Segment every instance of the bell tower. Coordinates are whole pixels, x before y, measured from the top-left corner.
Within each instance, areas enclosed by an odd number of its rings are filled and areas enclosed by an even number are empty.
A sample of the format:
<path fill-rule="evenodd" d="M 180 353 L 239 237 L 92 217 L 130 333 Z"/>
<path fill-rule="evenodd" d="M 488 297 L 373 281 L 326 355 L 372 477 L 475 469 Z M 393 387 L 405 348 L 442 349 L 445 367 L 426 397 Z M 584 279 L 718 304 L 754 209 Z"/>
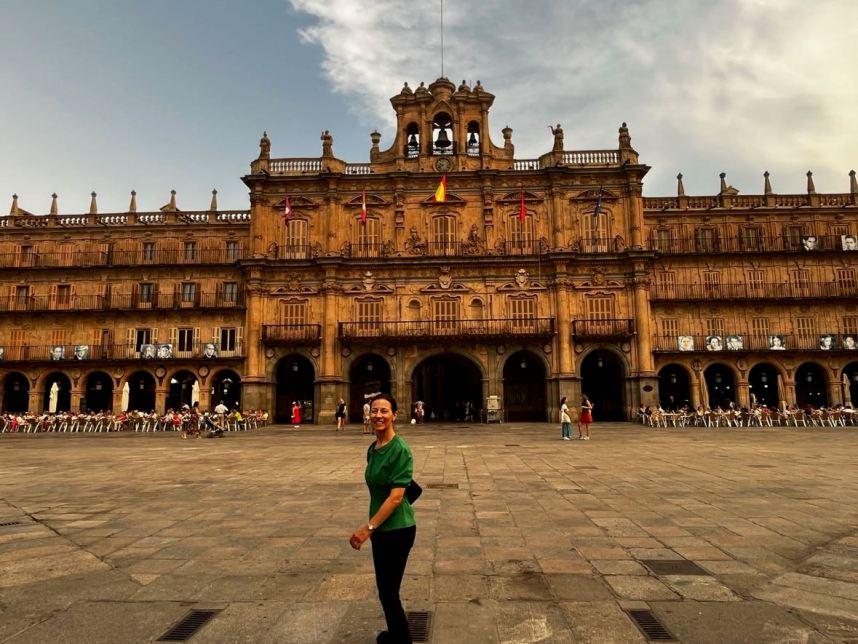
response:
<path fill-rule="evenodd" d="M 479 80 L 472 89 L 464 79 L 458 87 L 447 78 L 439 78 L 427 87 L 421 82 L 415 91 L 405 83 L 400 93 L 390 99 L 397 116 L 397 126 L 394 141 L 389 149 L 382 151 L 377 147 L 378 135 L 374 132 L 370 160 L 376 172 L 403 170 L 414 172 L 446 172 L 485 169 L 508 169 L 512 167 L 514 149 L 511 140 L 511 129 L 504 129 L 504 147 L 494 146 L 490 140 L 488 113 L 495 97 L 484 89 Z"/>

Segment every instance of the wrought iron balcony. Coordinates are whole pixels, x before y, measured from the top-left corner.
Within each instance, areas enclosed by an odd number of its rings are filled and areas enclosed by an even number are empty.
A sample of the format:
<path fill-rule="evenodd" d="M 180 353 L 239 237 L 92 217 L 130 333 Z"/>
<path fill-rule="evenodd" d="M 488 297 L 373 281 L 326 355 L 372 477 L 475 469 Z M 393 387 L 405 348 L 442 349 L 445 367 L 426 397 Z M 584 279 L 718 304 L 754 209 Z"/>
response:
<path fill-rule="evenodd" d="M 263 342 L 270 345 L 297 346 L 318 345 L 321 341 L 321 324 L 288 324 L 284 325 L 263 325 L 262 330 L 262 338 Z"/>
<path fill-rule="evenodd" d="M 169 351 L 164 350 L 159 353 L 158 348 L 167 343 L 159 343 L 148 345 L 117 345 L 107 344 L 91 345 L 83 344 L 2 346 L 2 359 L 3 363 L 24 362 L 45 362 L 59 364 L 110 361 L 125 361 L 129 360 L 147 362 L 190 359 L 208 361 L 223 359 L 243 358 L 245 355 L 242 343 L 235 343 L 232 349 L 217 349 L 214 355 L 207 357 L 203 356 L 206 343 L 196 342 L 187 349 L 172 344 Z M 153 347 L 151 353 L 141 349 L 149 346 Z"/>
<path fill-rule="evenodd" d="M 654 301 L 699 301 L 751 299 L 780 300 L 835 298 L 858 298 L 858 287 L 853 284 L 838 282 L 808 282 L 799 284 L 793 283 L 767 284 L 750 283 L 728 284 L 695 284 L 653 285 L 650 298 Z"/>
<path fill-rule="evenodd" d="M 504 341 L 515 339 L 547 339 L 553 336 L 555 332 L 554 318 L 530 318 L 522 319 L 494 318 L 492 319 L 459 319 L 423 321 L 351 321 L 339 323 L 338 338 L 344 342 L 390 342 L 404 344 L 420 344 L 444 342 Z"/>
<path fill-rule="evenodd" d="M 579 339 L 606 339 L 627 338 L 635 334 L 634 319 L 603 319 L 599 320 L 579 319 L 572 321 L 572 335 Z"/>
<path fill-rule="evenodd" d="M 0 268 L 54 268 L 103 267 L 181 265 L 191 266 L 232 264 L 240 260 L 247 258 L 248 254 L 245 248 L 240 247 L 233 249 L 196 249 L 192 251 L 183 249 L 171 249 L 91 251 L 10 253 L 0 254 Z"/>
<path fill-rule="evenodd" d="M 16 313 L 47 311 L 66 312 L 147 310 L 194 309 L 244 309 L 244 295 L 241 291 L 229 296 L 221 292 L 196 292 L 190 293 L 164 293 L 154 292 L 145 296 L 139 292 L 134 294 L 86 295 L 72 295 L 67 298 L 47 295 L 41 296 L 25 296 L 13 295 L 0 298 L 0 312 Z"/>

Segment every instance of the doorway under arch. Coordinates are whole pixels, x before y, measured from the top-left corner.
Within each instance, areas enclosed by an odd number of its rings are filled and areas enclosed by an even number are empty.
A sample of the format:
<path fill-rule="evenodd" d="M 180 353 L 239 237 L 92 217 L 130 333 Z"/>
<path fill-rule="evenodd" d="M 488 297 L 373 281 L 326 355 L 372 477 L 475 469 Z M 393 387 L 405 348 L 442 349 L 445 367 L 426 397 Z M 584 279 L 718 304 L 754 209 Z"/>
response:
<path fill-rule="evenodd" d="M 779 402 L 779 392 L 778 383 L 779 371 L 775 366 L 769 363 L 761 363 L 756 365 L 750 370 L 748 378 L 749 386 L 749 392 L 752 404 L 764 405 L 771 409 L 777 409 Z"/>
<path fill-rule="evenodd" d="M 216 374 L 212 381 L 212 392 L 211 405 L 212 409 L 222 402 L 227 408 L 232 409 L 235 404 L 241 409 L 241 378 L 234 370 L 222 370 Z"/>
<path fill-rule="evenodd" d="M 310 360 L 301 354 L 291 354 L 281 359 L 277 365 L 276 374 L 276 403 L 275 416 L 276 422 L 285 423 L 291 422 L 292 410 L 292 402 L 298 402 L 301 406 L 301 417 L 303 423 L 312 423 L 314 419 L 314 394 L 315 370 Z"/>
<path fill-rule="evenodd" d="M 194 401 L 194 385 L 197 384 L 197 377 L 191 372 L 186 370 L 182 370 L 177 372 L 170 377 L 168 395 L 167 394 L 166 408 L 176 410 L 181 409 L 183 405 L 192 406 Z"/>
<path fill-rule="evenodd" d="M 708 406 L 714 410 L 717 406 L 722 409 L 726 409 L 730 407 L 730 403 L 737 404 L 735 377 L 733 371 L 725 365 L 721 364 L 713 364 L 706 368 L 704 372 L 704 376 L 708 397 Z"/>
<path fill-rule="evenodd" d="M 659 403 L 662 408 L 669 411 L 675 411 L 684 406 L 692 407 L 690 380 L 688 372 L 685 368 L 678 364 L 670 364 L 663 367 L 658 373 L 659 387 Z"/>
<path fill-rule="evenodd" d="M 842 371 L 841 380 L 844 398 L 844 405 L 850 404 L 854 407 L 858 406 L 858 362 L 852 362 L 845 366 Z"/>
<path fill-rule="evenodd" d="M 29 381 L 22 373 L 14 372 L 7 375 L 4 384 L 3 411 L 19 413 L 29 411 L 29 396 L 30 386 Z"/>
<path fill-rule="evenodd" d="M 134 411 L 151 412 L 155 410 L 156 404 L 156 384 L 155 379 L 150 373 L 143 371 L 138 371 L 130 375 L 127 381 L 129 386 L 128 411 Z"/>
<path fill-rule="evenodd" d="M 521 422 L 547 422 L 546 395 L 546 371 L 543 361 L 531 351 L 523 350 L 510 355 L 504 365 L 503 372 L 503 403 L 506 421 Z"/>
<path fill-rule="evenodd" d="M 598 349 L 587 355 L 581 363 L 582 394 L 586 395 L 593 405 L 593 418 L 602 421 L 619 421 L 626 420 L 624 388 L 625 376 L 625 370 L 618 356 L 612 351 L 605 349 Z M 577 406 L 581 401 L 573 401 Z"/>
<path fill-rule="evenodd" d="M 371 398 L 371 394 L 382 393 L 391 394 L 391 370 L 387 361 L 378 354 L 366 354 L 354 361 L 350 367 L 349 372 L 350 387 L 349 396 L 349 414 L 350 422 L 362 423 L 363 418 L 363 405 Z"/>
<path fill-rule="evenodd" d="M 827 383 L 826 371 L 818 363 L 808 362 L 801 365 L 795 372 L 796 405 L 800 408 L 809 405 L 813 407 L 828 406 Z"/>
<path fill-rule="evenodd" d="M 113 412 L 113 380 L 109 375 L 102 372 L 93 372 L 87 378 L 85 399 L 81 405 L 82 412 L 90 410 L 97 412 L 105 411 L 109 412 Z"/>
<path fill-rule="evenodd" d="M 475 411 L 475 420 L 482 405 L 482 377 L 480 369 L 472 360 L 462 355 L 448 352 L 426 358 L 417 365 L 412 374 L 413 402 L 423 401 L 425 405 L 425 421 L 458 422 L 464 420 L 466 402 L 470 402 Z"/>
<path fill-rule="evenodd" d="M 71 410 L 71 391 L 72 387 L 70 379 L 64 374 L 59 372 L 55 372 L 47 377 L 44 382 L 43 393 L 43 403 L 42 407 L 43 411 L 64 412 Z M 55 402 L 51 399 L 55 395 Z"/>

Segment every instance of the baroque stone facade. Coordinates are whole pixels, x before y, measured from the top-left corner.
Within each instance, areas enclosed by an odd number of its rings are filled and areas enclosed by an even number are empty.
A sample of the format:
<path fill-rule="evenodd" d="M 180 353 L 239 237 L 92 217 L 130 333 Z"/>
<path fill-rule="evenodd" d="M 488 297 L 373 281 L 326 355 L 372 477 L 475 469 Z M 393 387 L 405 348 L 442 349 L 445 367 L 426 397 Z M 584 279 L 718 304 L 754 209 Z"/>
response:
<path fill-rule="evenodd" d="M 127 213 L 99 214 L 94 193 L 89 214 L 59 215 L 55 197 L 49 215 L 31 215 L 13 201 L 11 214 L 1 219 L 0 276 L 4 315 L 0 325 L 2 404 L 4 410 L 164 408 L 199 400 L 204 408 L 222 400 L 271 409 L 285 421 L 294 400 L 304 404 L 304 416 L 318 422 L 331 422 L 338 398 L 345 398 L 356 421 L 367 394 L 392 391 L 406 414 L 416 400 L 424 401 L 429 419 L 478 419 L 493 398 L 506 420 L 556 420 L 560 396 L 591 396 L 598 418 L 631 418 L 639 404 L 832 404 L 848 402 L 857 393 L 858 359 L 848 343 L 858 335 L 854 238 L 857 189 L 853 172 L 848 194 L 816 194 L 810 173 L 805 195 L 776 195 L 766 175 L 763 195 L 742 196 L 725 182 L 714 197 L 688 197 L 680 179 L 677 197 L 643 198 L 642 185 L 648 167 L 640 162 L 624 123 L 611 150 L 567 151 L 562 126 L 552 127 L 552 148 L 537 159 L 515 159 L 511 128 L 504 128 L 502 147 L 489 140 L 489 111 L 495 97 L 478 83 L 473 87 L 440 79 L 414 90 L 406 86 L 390 100 L 398 119 L 395 139 L 386 151 L 372 132 L 369 163 L 348 163 L 335 157 L 332 133 L 322 132 L 322 155 L 315 158 L 273 158 L 267 134 L 247 176 L 250 211 L 221 211 L 214 195 L 209 210 L 183 212 L 174 198 L 158 212 L 138 213 L 134 194 Z M 443 175 L 448 195 L 441 204 L 433 196 Z"/>

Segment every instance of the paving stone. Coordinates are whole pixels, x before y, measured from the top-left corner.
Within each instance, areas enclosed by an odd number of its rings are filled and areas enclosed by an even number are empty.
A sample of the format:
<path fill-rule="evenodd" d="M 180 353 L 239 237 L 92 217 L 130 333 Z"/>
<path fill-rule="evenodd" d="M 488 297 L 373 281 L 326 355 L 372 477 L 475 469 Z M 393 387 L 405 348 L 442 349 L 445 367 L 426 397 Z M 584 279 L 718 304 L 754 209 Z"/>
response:
<path fill-rule="evenodd" d="M 554 595 L 560 600 L 591 601 L 606 600 L 611 598 L 610 591 L 598 576 L 586 575 L 548 574 L 545 577 Z"/>
<path fill-rule="evenodd" d="M 667 575 L 659 577 L 664 583 L 684 598 L 701 601 L 738 601 L 739 597 L 726 587 L 713 578 L 703 576 L 681 575 Z"/>
<path fill-rule="evenodd" d="M 617 576 L 606 576 L 605 580 L 618 596 L 628 599 L 643 600 L 654 600 L 679 599 L 679 596 L 669 589 L 664 583 L 653 577 L 615 575 Z"/>
<path fill-rule="evenodd" d="M 639 630 L 635 626 L 624 611 L 613 601 L 591 601 L 589 602 L 561 602 L 560 606 L 566 615 L 570 626 L 571 636 L 569 641 L 584 644 L 620 644 L 640 642 L 645 641 Z"/>
<path fill-rule="evenodd" d="M 594 560 L 590 562 L 596 570 L 603 575 L 648 575 L 649 571 L 636 561 L 630 560 Z"/>

